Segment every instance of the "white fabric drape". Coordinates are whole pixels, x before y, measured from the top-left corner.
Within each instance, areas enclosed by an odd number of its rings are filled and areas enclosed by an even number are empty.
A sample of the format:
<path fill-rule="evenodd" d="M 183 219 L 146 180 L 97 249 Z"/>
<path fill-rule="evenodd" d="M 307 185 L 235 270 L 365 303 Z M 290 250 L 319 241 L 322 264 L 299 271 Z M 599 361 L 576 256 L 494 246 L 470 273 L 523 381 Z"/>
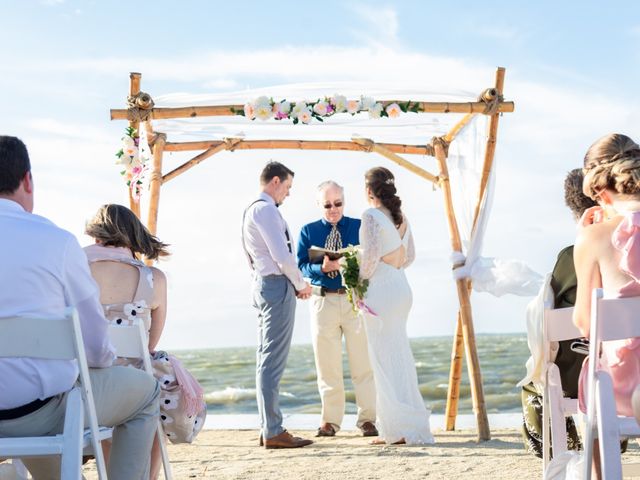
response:
<path fill-rule="evenodd" d="M 481 257 L 482 247 L 494 195 L 496 164 L 495 160 L 492 167 L 484 196 L 482 200 L 475 229 L 473 227 L 473 219 L 478 197 L 486 147 L 486 138 L 488 123 L 488 116 L 480 115 L 464 127 L 449 147 L 448 166 L 451 181 L 452 197 L 462 242 L 463 252 L 453 252 L 451 260 L 454 265 L 464 263 L 464 265 L 454 270 L 454 279 L 471 278 L 474 290 L 500 296 L 509 293 L 522 296 L 531 296 L 537 293 L 542 282 L 542 276 L 531 269 L 523 262 L 516 260 Z"/>

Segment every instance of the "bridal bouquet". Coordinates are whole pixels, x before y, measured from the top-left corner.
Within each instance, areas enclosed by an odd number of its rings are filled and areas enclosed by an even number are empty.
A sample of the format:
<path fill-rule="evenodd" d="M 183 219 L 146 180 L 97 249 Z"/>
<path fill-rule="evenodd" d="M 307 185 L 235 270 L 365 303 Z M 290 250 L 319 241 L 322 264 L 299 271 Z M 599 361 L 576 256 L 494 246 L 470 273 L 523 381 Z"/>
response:
<path fill-rule="evenodd" d="M 344 254 L 341 263 L 341 272 L 343 283 L 347 291 L 347 297 L 352 306 L 355 311 L 365 312 L 375 316 L 376 314 L 365 304 L 363 300 L 369 285 L 369 280 L 365 279 L 361 280 L 359 277 L 359 270 L 358 249 L 351 244 Z"/>

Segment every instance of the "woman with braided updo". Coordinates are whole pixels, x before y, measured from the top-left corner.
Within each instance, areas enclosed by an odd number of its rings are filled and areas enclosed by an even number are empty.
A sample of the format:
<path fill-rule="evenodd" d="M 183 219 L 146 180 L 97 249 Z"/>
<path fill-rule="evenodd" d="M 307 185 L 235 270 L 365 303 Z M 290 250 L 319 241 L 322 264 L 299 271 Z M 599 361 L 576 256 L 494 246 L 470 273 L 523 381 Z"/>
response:
<path fill-rule="evenodd" d="M 406 324 L 412 301 L 412 293 L 403 270 L 412 263 L 415 257 L 413 237 L 407 220 L 401 210 L 401 199 L 397 196 L 394 176 L 387 168 L 375 167 L 365 174 L 366 194 L 370 208 L 363 213 L 359 236 L 362 249 L 360 265 L 360 278 L 370 280 L 364 300 L 365 304 L 364 322 L 376 388 L 376 423 L 380 438 L 372 443 L 390 443 L 426 444 L 434 442 L 429 425 L 429 412 L 426 408 L 418 387 L 416 368 L 406 331 Z"/>
<path fill-rule="evenodd" d="M 591 302 L 591 293 L 594 288 L 603 288 L 605 296 L 610 298 L 640 296 L 640 146 L 627 136 L 620 134 L 611 134 L 600 139 L 590 147 L 585 157 L 583 191 L 601 205 L 587 210 L 582 218 L 574 252 L 577 280 L 577 292 L 574 317 L 574 321 L 585 337 L 589 334 Z M 601 359 L 602 366 L 612 377 L 617 410 L 620 415 L 632 416 L 631 397 L 634 388 L 640 381 L 640 337 L 616 342 L 605 342 Z M 584 393 L 584 385 L 581 384 L 580 395 Z M 583 367 L 583 376 L 586 371 L 586 363 Z"/>

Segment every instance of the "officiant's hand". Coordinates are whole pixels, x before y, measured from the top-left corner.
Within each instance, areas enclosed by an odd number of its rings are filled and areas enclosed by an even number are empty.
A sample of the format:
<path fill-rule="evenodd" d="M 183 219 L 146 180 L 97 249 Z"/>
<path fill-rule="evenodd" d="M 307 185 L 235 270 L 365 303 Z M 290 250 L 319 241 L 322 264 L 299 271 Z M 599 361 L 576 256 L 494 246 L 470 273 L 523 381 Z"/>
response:
<path fill-rule="evenodd" d="M 322 262 L 321 271 L 324 273 L 328 273 L 334 271 L 339 271 L 340 267 L 339 259 L 337 260 L 332 260 L 327 256 L 329 255 L 325 255 Z"/>
<path fill-rule="evenodd" d="M 311 295 L 312 290 L 310 284 L 305 282 L 305 287 L 301 290 L 296 291 L 296 297 L 300 299 L 304 300 L 308 299 Z"/>

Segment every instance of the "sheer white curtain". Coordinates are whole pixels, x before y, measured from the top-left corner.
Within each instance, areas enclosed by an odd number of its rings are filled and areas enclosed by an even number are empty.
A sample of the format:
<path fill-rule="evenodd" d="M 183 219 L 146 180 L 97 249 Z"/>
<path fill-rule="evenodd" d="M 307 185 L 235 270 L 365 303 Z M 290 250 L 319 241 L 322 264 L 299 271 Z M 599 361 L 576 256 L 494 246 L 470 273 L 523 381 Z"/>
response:
<path fill-rule="evenodd" d="M 493 200 L 497 161 L 494 161 L 480 209 L 475 229 L 473 227 L 473 219 L 480 187 L 486 144 L 488 116 L 479 115 L 462 129 L 449 147 L 448 166 L 451 183 L 453 202 L 461 237 L 463 252 L 452 252 L 452 264 L 458 264 L 464 262 L 463 266 L 454 270 L 454 278 L 471 278 L 474 290 L 487 292 L 499 297 L 508 293 L 523 296 L 536 295 L 543 280 L 542 276 L 531 269 L 521 260 L 481 257 L 484 237 Z"/>

